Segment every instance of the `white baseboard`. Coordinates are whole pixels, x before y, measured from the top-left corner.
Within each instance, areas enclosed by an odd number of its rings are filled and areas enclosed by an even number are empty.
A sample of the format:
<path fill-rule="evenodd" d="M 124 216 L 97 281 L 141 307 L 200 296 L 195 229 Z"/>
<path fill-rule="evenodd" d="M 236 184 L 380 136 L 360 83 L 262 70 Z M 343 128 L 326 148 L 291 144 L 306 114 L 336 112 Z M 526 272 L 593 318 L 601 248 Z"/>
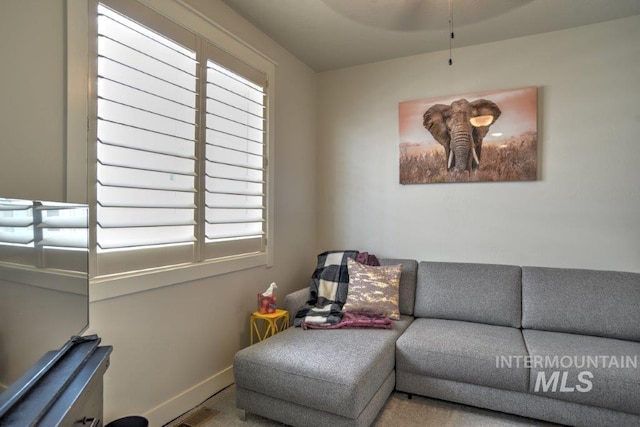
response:
<path fill-rule="evenodd" d="M 169 422 L 195 407 L 207 399 L 214 394 L 230 385 L 234 382 L 232 365 L 168 400 L 144 413 L 143 416 L 147 418 L 150 426 L 161 426 Z"/>

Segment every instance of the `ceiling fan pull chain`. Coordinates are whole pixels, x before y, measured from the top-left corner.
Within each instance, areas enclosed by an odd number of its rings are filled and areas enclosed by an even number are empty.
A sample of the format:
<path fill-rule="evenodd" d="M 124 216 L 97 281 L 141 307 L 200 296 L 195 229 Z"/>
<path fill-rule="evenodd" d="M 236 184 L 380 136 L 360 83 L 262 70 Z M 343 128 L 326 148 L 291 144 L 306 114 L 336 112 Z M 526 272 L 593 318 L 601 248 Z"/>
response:
<path fill-rule="evenodd" d="M 452 6 L 453 0 L 449 0 L 448 2 L 449 10 L 449 28 L 450 32 L 449 47 L 449 51 L 450 55 L 449 60 L 448 62 L 450 66 L 453 64 L 452 57 L 452 41 L 455 37 L 454 33 L 453 22 L 453 13 Z"/>

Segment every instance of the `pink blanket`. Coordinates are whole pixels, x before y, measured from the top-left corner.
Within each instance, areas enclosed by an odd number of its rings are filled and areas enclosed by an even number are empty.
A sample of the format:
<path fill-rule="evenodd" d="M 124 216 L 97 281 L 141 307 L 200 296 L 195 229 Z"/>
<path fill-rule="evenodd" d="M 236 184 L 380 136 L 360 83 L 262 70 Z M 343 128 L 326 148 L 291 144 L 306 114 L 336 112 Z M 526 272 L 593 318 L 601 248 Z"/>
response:
<path fill-rule="evenodd" d="M 340 322 L 336 324 L 317 324 L 305 322 L 301 325 L 303 329 L 328 329 L 351 328 L 370 328 L 391 329 L 393 325 L 393 320 L 376 313 L 358 312 L 345 312 Z"/>

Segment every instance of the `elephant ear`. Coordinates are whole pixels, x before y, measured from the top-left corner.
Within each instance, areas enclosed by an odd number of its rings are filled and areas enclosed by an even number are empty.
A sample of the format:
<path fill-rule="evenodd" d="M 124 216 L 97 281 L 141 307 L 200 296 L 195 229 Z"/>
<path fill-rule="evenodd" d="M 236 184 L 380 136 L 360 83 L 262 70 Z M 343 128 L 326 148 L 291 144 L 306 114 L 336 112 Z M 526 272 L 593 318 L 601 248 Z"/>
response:
<path fill-rule="evenodd" d="M 450 139 L 450 135 L 446 125 L 446 121 L 451 110 L 450 105 L 439 104 L 435 104 L 426 111 L 423 116 L 423 126 L 430 132 L 437 142 L 447 148 L 449 147 Z"/>
<path fill-rule="evenodd" d="M 484 99 L 480 99 L 470 103 L 471 117 L 486 116 L 493 116 L 493 120 L 486 126 L 487 128 L 497 120 L 501 116 L 501 111 L 499 107 L 493 102 L 489 100 Z"/>
<path fill-rule="evenodd" d="M 488 124 L 479 126 L 474 124 L 473 129 L 473 136 L 475 143 L 477 153 L 480 155 L 481 145 L 484 138 L 488 132 L 489 128 L 501 115 L 501 110 L 494 102 L 484 99 L 480 99 L 470 103 L 470 117 L 492 116 L 493 118 Z"/>

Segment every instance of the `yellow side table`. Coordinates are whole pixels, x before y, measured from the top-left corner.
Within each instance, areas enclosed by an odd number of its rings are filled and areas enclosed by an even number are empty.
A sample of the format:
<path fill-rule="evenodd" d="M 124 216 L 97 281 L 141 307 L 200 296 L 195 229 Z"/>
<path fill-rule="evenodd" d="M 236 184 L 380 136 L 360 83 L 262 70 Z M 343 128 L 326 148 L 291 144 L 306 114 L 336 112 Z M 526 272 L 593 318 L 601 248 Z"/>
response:
<path fill-rule="evenodd" d="M 263 314 L 258 311 L 252 312 L 250 319 L 250 327 L 251 331 L 250 338 L 251 345 L 253 345 L 256 337 L 258 342 L 270 337 L 283 330 L 288 328 L 289 324 L 289 314 L 287 310 L 276 309 L 275 313 Z"/>

